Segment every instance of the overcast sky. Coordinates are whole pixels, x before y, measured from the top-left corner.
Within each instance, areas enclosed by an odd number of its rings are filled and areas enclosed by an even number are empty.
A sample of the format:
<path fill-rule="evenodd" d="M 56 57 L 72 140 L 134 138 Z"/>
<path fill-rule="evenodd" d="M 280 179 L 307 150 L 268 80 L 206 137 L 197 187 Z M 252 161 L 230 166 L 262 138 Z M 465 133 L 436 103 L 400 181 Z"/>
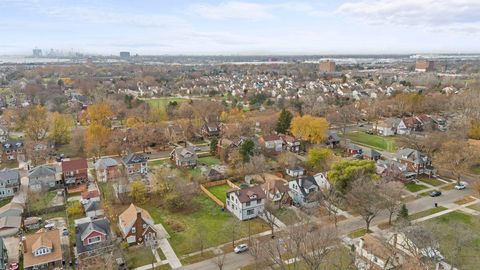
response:
<path fill-rule="evenodd" d="M 357 53 L 361 54 L 406 53 L 480 53 L 480 0 L 284 0 L 241 0 L 235 1 L 189 0 L 0 0 L 0 54 L 30 54 L 32 48 L 73 50 L 85 53 L 118 54 L 122 49 L 141 54 L 346 54 Z"/>

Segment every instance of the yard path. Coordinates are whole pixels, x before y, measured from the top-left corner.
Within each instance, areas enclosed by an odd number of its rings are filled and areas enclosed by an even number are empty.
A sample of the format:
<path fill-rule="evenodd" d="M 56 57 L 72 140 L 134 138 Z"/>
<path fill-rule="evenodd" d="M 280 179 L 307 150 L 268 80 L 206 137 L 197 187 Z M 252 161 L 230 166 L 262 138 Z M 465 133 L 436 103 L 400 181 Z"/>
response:
<path fill-rule="evenodd" d="M 176 269 L 182 267 L 182 265 L 180 261 L 174 251 L 169 242 L 166 238 L 165 238 L 158 240 L 158 244 L 165 256 L 172 269 Z"/>

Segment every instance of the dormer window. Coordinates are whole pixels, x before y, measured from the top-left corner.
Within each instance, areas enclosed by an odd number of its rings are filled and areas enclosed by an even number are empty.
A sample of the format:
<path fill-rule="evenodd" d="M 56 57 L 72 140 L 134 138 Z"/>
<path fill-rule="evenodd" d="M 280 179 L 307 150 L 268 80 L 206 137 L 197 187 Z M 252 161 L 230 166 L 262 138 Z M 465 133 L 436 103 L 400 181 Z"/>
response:
<path fill-rule="evenodd" d="M 255 195 L 252 195 L 248 198 L 252 199 L 252 200 L 257 198 L 257 195 L 253 194 Z"/>
<path fill-rule="evenodd" d="M 136 228 L 134 226 L 131 230 L 132 233 L 136 233 Z"/>

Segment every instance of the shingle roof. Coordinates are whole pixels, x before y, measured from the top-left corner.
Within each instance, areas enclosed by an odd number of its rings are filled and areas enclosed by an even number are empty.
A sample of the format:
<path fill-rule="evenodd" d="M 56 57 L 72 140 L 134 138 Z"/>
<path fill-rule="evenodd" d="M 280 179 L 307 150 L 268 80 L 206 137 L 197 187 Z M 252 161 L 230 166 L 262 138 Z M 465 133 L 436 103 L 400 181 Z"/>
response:
<path fill-rule="evenodd" d="M 109 167 L 113 167 L 118 165 L 118 163 L 115 159 L 108 157 L 101 157 L 95 164 L 95 168 L 98 169 L 104 169 Z"/>
<path fill-rule="evenodd" d="M 230 193 L 234 192 L 238 198 L 241 203 L 249 202 L 250 201 L 259 199 L 263 199 L 267 196 L 261 187 L 262 186 L 257 185 L 257 186 L 250 187 L 242 189 L 235 189 L 227 191 L 227 194 Z M 256 196 L 255 197 L 251 199 L 252 196 Z"/>
<path fill-rule="evenodd" d="M 0 181 L 14 179 L 19 179 L 19 174 L 18 170 L 1 170 L 0 173 Z"/>
<path fill-rule="evenodd" d="M 64 172 L 69 171 L 73 171 L 77 170 L 86 169 L 88 168 L 88 165 L 86 159 L 78 159 L 74 160 L 62 161 L 62 169 Z"/>
<path fill-rule="evenodd" d="M 56 174 L 56 169 L 57 168 L 46 165 L 41 165 L 29 170 L 28 175 L 29 179 L 30 177 L 35 178 L 47 176 L 51 176 Z"/>
<path fill-rule="evenodd" d="M 132 203 L 124 212 L 119 215 L 119 222 L 122 228 L 123 228 L 128 232 L 133 224 L 137 218 L 137 213 L 140 213 L 141 216 L 144 221 L 150 225 L 153 225 L 154 223 L 153 219 L 147 211 L 141 208 L 136 206 Z"/>
<path fill-rule="evenodd" d="M 126 156 L 122 158 L 122 162 L 125 164 L 133 164 L 146 162 L 146 158 L 143 155 L 135 153 L 131 153 Z"/>
<path fill-rule="evenodd" d="M 85 205 L 84 206 L 85 212 L 94 211 L 100 210 L 101 208 L 100 202 L 96 201 L 90 201 Z"/>
<path fill-rule="evenodd" d="M 59 230 L 52 230 L 50 231 L 41 231 L 34 234 L 27 235 L 25 236 L 23 256 L 24 258 L 24 266 L 25 268 L 48 263 L 62 260 L 62 251 L 60 238 L 60 234 Z M 39 256 L 34 256 L 33 253 L 34 249 L 33 248 L 34 245 L 40 237 L 51 240 L 48 242 L 53 248 L 52 253 Z"/>

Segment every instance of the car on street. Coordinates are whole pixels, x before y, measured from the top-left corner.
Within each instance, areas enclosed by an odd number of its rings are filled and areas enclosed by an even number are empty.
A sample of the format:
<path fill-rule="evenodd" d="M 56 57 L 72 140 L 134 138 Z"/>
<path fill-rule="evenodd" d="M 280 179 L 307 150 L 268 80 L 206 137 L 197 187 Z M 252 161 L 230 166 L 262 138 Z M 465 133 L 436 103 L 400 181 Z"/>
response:
<path fill-rule="evenodd" d="M 466 188 L 466 186 L 465 185 L 460 183 L 461 184 L 456 184 L 455 187 L 455 189 L 460 190 L 462 190 Z"/>
<path fill-rule="evenodd" d="M 234 248 L 234 252 L 238 254 L 239 253 L 240 253 L 244 252 L 248 250 L 248 245 L 246 244 L 242 244 L 240 245 L 239 245 Z"/>
<path fill-rule="evenodd" d="M 439 191 L 433 191 L 430 193 L 430 197 L 437 197 L 441 195 L 442 193 Z"/>
<path fill-rule="evenodd" d="M 197 152 L 201 151 L 201 148 L 197 146 L 193 146 L 195 147 L 193 148 L 195 152 Z"/>

